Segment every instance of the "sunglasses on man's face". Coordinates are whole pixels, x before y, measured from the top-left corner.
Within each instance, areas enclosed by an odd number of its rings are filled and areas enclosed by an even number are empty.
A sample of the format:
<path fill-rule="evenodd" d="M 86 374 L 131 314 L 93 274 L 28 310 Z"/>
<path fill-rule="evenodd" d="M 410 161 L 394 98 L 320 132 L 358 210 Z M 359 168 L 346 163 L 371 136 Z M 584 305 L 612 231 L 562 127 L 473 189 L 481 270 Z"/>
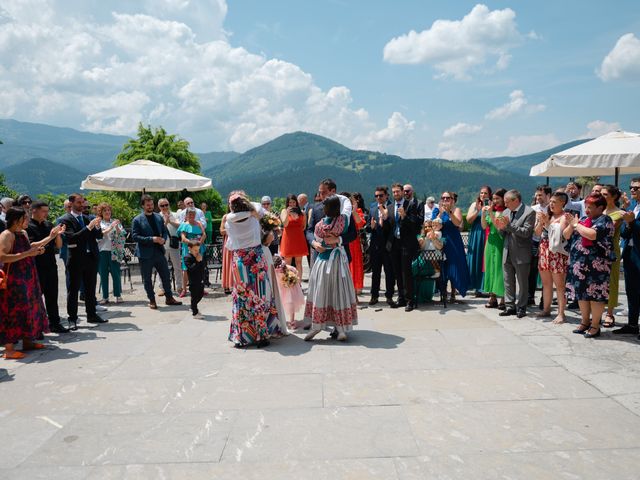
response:
<path fill-rule="evenodd" d="M 378 198 L 382 198 L 386 195 L 382 194 L 375 194 L 375 197 Z"/>
<path fill-rule="evenodd" d="M 640 190 L 640 186 L 631 186 L 629 187 L 631 191 L 633 191 Z"/>

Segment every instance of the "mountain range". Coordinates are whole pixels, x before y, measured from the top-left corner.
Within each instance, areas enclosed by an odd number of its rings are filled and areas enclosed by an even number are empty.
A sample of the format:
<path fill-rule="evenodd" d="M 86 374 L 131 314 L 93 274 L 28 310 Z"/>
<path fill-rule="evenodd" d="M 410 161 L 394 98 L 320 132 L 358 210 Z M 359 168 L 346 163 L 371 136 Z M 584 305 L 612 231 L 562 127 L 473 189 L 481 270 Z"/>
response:
<path fill-rule="evenodd" d="M 465 161 L 452 161 L 435 158 L 408 159 L 385 153 L 350 149 L 328 138 L 304 132 L 286 134 L 242 154 L 235 152 L 212 152 L 198 154 L 203 174 L 212 178 L 215 188 L 224 195 L 232 190 L 241 188 L 253 196 L 268 195 L 281 197 L 289 193 L 314 193 L 320 180 L 329 176 L 336 181 L 339 190 L 360 191 L 368 198 L 378 184 L 404 183 L 411 182 L 419 196 L 438 195 L 445 189 L 456 191 L 464 204 L 471 201 L 481 185 L 502 186 L 530 193 L 542 179 L 529 177 L 528 173 L 531 166 L 544 160 L 551 154 L 584 141 L 580 140 L 538 153 L 517 157 L 488 158 Z M 0 148 L 0 170 L 5 174 L 8 184 L 18 191 L 36 195 L 40 193 L 66 193 L 77 189 L 86 175 L 110 168 L 128 137 L 82 132 L 72 129 L 0 119 L 0 138 L 4 143 Z"/>

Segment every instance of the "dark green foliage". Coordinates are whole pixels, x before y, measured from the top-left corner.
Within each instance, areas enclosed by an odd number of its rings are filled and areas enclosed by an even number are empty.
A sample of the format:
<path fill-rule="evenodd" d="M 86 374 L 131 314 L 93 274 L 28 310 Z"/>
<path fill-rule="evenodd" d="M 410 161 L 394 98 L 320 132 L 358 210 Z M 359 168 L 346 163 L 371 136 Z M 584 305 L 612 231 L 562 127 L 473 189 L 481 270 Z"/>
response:
<path fill-rule="evenodd" d="M 0 173 L 0 197 L 9 197 L 14 198 L 17 196 L 17 192 L 8 186 L 7 183 L 5 175 L 6 174 Z"/>

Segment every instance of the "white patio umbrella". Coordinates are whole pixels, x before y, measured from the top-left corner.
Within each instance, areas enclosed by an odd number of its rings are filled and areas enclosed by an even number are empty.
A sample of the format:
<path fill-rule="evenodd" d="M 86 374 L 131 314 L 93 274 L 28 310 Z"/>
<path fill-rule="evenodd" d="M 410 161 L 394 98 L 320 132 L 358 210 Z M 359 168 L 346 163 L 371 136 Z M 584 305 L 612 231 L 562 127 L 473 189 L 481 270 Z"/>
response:
<path fill-rule="evenodd" d="M 614 131 L 589 141 L 552 155 L 545 161 L 532 167 L 529 176 L 558 177 L 598 176 L 615 174 L 617 184 L 619 174 L 629 174 L 640 173 L 640 134 L 622 131 Z"/>
<path fill-rule="evenodd" d="M 211 179 L 170 167 L 148 160 L 138 160 L 128 164 L 87 176 L 81 185 L 81 189 L 88 190 L 120 191 L 137 192 L 143 191 L 152 192 L 173 192 L 185 189 L 189 191 L 199 191 L 208 189 L 212 187 Z"/>

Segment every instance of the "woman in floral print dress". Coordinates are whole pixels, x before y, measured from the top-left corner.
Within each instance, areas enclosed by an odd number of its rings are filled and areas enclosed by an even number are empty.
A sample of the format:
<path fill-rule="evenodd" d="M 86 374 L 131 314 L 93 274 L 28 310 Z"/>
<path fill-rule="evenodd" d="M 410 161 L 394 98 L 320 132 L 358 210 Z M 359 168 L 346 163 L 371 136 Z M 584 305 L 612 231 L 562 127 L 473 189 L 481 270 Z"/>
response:
<path fill-rule="evenodd" d="M 610 217 L 603 214 L 607 204 L 605 199 L 599 194 L 591 194 L 585 200 L 586 216 L 580 219 L 567 214 L 568 224 L 563 233 L 565 238 L 571 241 L 569 267 L 567 277 L 567 298 L 578 301 L 581 314 L 581 325 L 573 333 L 582 334 L 587 338 L 600 337 L 600 321 L 608 300 L 611 265 L 615 257 L 612 241 L 614 236 L 614 224 Z"/>
<path fill-rule="evenodd" d="M 242 192 L 236 192 L 231 195 L 229 200 L 231 212 L 226 216 L 225 229 L 228 235 L 227 248 L 233 252 L 232 268 L 234 279 L 232 295 L 233 305 L 229 339 L 238 348 L 254 345 L 261 347 L 268 345 L 270 336 L 281 336 L 276 305 L 269 283 L 268 268 L 263 252 L 261 241 L 261 230 L 259 220 L 262 213 L 260 206 L 251 203 Z"/>

